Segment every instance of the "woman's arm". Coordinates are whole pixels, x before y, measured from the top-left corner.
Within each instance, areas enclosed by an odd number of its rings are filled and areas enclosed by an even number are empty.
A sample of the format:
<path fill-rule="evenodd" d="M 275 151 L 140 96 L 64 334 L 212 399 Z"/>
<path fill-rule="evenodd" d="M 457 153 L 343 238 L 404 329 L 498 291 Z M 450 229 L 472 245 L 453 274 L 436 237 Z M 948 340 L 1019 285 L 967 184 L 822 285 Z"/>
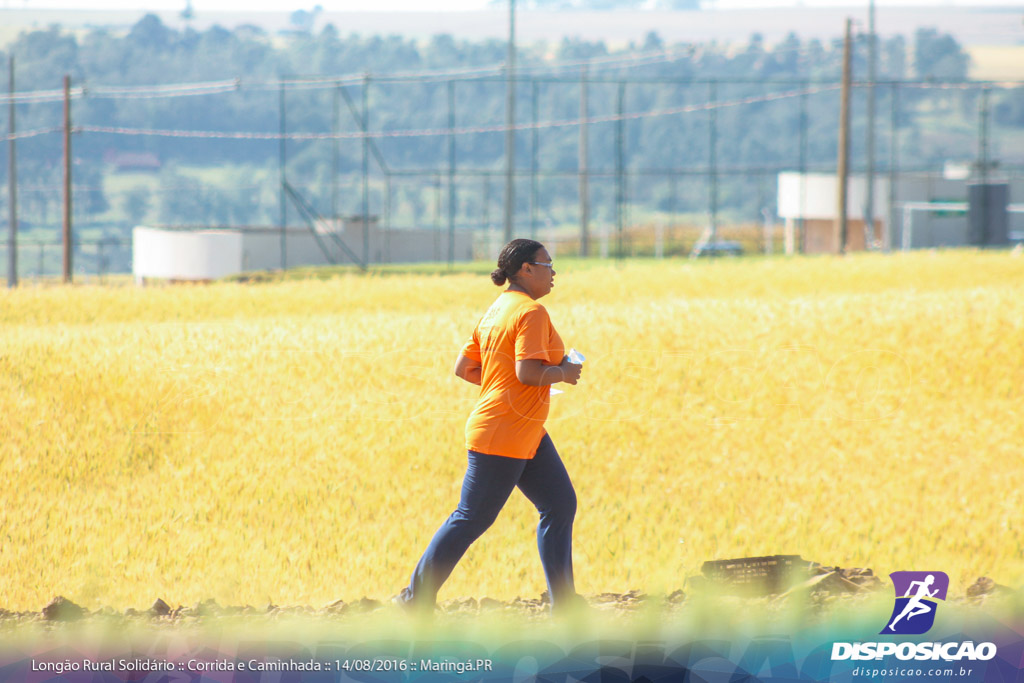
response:
<path fill-rule="evenodd" d="M 553 366 L 544 364 L 540 359 L 516 360 L 516 377 L 523 384 L 531 386 L 544 386 L 562 382 L 575 385 L 580 377 L 583 365 L 577 365 L 569 362 L 565 356 L 560 364 Z"/>
<path fill-rule="evenodd" d="M 477 385 L 481 385 L 482 369 L 481 362 L 472 360 L 464 355 L 460 354 L 456 362 L 454 370 L 456 376 L 466 381 Z"/>

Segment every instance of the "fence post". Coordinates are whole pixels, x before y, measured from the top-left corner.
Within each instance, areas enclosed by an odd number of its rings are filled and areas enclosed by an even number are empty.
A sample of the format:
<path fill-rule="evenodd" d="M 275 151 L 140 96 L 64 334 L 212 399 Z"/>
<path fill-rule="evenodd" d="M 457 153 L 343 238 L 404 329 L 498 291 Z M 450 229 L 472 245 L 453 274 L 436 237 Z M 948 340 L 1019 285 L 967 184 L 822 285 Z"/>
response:
<path fill-rule="evenodd" d="M 840 104 L 840 113 L 838 151 L 837 188 L 837 204 L 835 225 L 836 253 L 841 254 L 846 253 L 848 232 L 847 202 L 849 161 L 850 99 L 851 77 L 851 32 L 852 22 L 849 18 L 846 20 Z"/>
<path fill-rule="evenodd" d="M 787 243 L 786 252 L 791 255 L 795 251 L 793 241 L 797 244 L 800 252 L 805 252 L 805 243 L 806 227 L 805 218 L 807 211 L 807 167 L 809 122 L 808 111 L 808 99 L 809 81 L 804 80 L 801 87 L 799 136 L 800 140 L 799 161 L 801 181 L 800 186 L 800 215 L 796 222 L 798 234 L 794 240 Z"/>
<path fill-rule="evenodd" d="M 717 81 L 711 80 L 709 84 L 709 92 L 708 96 L 709 104 L 709 197 L 710 231 L 709 242 L 713 243 L 717 241 L 718 183 L 717 160 Z"/>
<path fill-rule="evenodd" d="M 678 222 L 677 210 L 678 188 L 678 174 L 674 173 L 670 176 L 670 218 L 669 241 L 671 245 L 673 237 L 677 234 Z"/>
<path fill-rule="evenodd" d="M 531 185 L 530 204 L 530 222 L 531 238 L 536 240 L 537 225 L 536 221 L 537 197 L 537 184 L 538 162 L 537 158 L 538 148 L 538 84 L 535 78 L 532 81 L 532 123 L 530 181 Z"/>
<path fill-rule="evenodd" d="M 589 256 L 589 186 L 588 155 L 589 140 L 587 119 L 589 115 L 588 96 L 588 67 L 585 63 L 581 72 L 579 115 L 580 122 L 579 135 L 579 159 L 578 163 L 579 181 L 580 246 L 580 256 L 585 257 Z"/>
<path fill-rule="evenodd" d="M 383 259 L 387 262 L 391 263 L 391 253 L 390 249 L 391 239 L 391 222 L 392 200 L 392 181 L 390 173 L 386 169 L 384 174 L 385 180 L 385 193 L 384 216 L 384 240 L 385 242 Z"/>
<path fill-rule="evenodd" d="M 897 186 L 898 172 L 898 156 L 899 140 L 898 136 L 899 100 L 899 89 L 898 84 L 894 82 L 891 86 L 890 156 L 889 171 L 889 224 L 885 243 L 887 251 L 893 248 L 893 228 L 896 224 L 897 214 L 896 204 L 898 196 Z"/>
<path fill-rule="evenodd" d="M 362 207 L 363 237 L 363 262 L 367 267 L 369 264 L 369 223 L 370 219 L 369 210 L 369 147 L 370 143 L 369 132 L 369 101 L 368 94 L 370 82 L 369 74 L 365 74 L 363 79 L 362 98 L 362 123 L 363 135 L 362 158 Z"/>
<path fill-rule="evenodd" d="M 73 256 L 72 229 L 72 185 L 71 122 L 70 75 L 64 75 L 64 124 L 63 128 L 64 138 L 64 184 L 63 231 L 63 276 L 64 282 L 70 284 L 72 280 Z"/>
<path fill-rule="evenodd" d="M 340 150 L 340 125 L 341 85 L 339 81 L 331 92 L 333 96 L 332 129 L 332 172 L 331 195 L 331 219 L 337 223 L 334 227 L 336 231 L 340 227 L 339 214 L 340 216 L 339 203 Z"/>
<path fill-rule="evenodd" d="M 434 261 L 439 263 L 441 259 L 440 248 L 440 232 L 441 210 L 441 174 L 437 172 L 432 179 L 434 192 Z M 364 226 L 366 225 L 366 221 L 364 221 Z"/>
<path fill-rule="evenodd" d="M 17 267 L 17 230 L 18 224 L 17 201 L 16 141 L 15 137 L 16 131 L 15 103 L 14 99 L 15 85 L 15 59 L 12 53 L 9 59 L 9 92 L 10 96 L 9 111 L 9 129 L 10 133 L 9 144 L 9 228 L 8 251 L 8 288 L 17 287 L 18 282 Z"/>
<path fill-rule="evenodd" d="M 866 178 L 866 205 L 864 213 L 865 231 L 865 249 L 872 249 L 877 236 L 875 232 L 875 190 L 874 186 L 875 168 L 875 90 L 877 55 L 877 43 L 875 29 L 875 0 L 870 0 L 869 7 L 869 79 L 867 98 L 867 107 Z"/>
<path fill-rule="evenodd" d="M 456 193 L 455 184 L 456 162 L 455 117 L 455 84 L 454 80 L 448 80 L 448 123 L 450 133 L 448 143 L 449 160 L 448 169 L 448 230 L 449 234 L 448 253 L 448 264 L 450 269 L 454 266 L 455 246 L 455 225 Z"/>
<path fill-rule="evenodd" d="M 515 71 L 515 0 L 509 0 L 509 34 L 507 50 L 506 77 L 506 128 L 505 133 L 506 171 L 504 231 L 506 243 L 513 238 L 513 229 L 515 206 L 515 103 L 516 76 Z"/>
<path fill-rule="evenodd" d="M 624 105 L 626 81 L 619 81 L 618 86 L 616 132 L 616 208 L 617 258 L 621 259 L 624 255 L 623 233 L 624 229 L 624 205 L 625 201 L 624 190 Z"/>
<path fill-rule="evenodd" d="M 286 92 L 285 81 L 283 76 L 279 83 L 279 157 L 278 161 L 279 169 L 279 230 L 281 265 L 281 271 L 286 270 L 287 266 L 286 222 L 287 218 L 287 206 L 285 193 L 286 177 Z"/>
<path fill-rule="evenodd" d="M 989 132 L 990 87 L 985 85 L 982 89 L 979 105 L 979 148 L 978 153 L 980 164 L 980 169 L 981 182 L 984 184 L 988 182 L 990 149 Z"/>

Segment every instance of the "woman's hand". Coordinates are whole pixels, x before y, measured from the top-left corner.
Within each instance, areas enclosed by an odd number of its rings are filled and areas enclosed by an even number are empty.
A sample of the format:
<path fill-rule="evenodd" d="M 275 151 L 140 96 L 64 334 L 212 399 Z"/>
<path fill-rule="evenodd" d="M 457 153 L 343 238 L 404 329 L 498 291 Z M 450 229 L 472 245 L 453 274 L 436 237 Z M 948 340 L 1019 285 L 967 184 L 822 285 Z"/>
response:
<path fill-rule="evenodd" d="M 582 369 L 583 368 L 582 364 L 571 363 L 567 355 L 558 366 L 562 370 L 563 376 L 562 381 L 572 385 L 576 385 L 581 375 Z"/>

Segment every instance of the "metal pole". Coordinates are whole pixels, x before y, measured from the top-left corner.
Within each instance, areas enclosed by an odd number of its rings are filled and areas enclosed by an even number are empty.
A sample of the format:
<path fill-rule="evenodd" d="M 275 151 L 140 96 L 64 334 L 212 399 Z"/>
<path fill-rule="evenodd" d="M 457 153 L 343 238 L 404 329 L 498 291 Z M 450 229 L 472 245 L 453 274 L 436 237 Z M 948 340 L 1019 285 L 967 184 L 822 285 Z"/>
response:
<path fill-rule="evenodd" d="M 709 82 L 709 171 L 710 193 L 709 197 L 710 211 L 710 243 L 717 242 L 718 183 L 717 164 L 717 82 L 713 80 Z"/>
<path fill-rule="evenodd" d="M 899 90 L 897 84 L 891 84 L 890 141 L 889 186 L 889 226 L 885 242 L 887 250 L 893 247 L 893 227 L 896 223 L 897 181 L 899 139 L 898 138 L 898 120 L 899 116 L 898 99 Z"/>
<path fill-rule="evenodd" d="M 840 118 L 838 152 L 837 187 L 837 208 L 835 228 L 836 232 L 836 252 L 842 254 L 846 252 L 848 227 L 847 210 L 847 201 L 849 162 L 850 93 L 851 79 L 851 19 L 846 19 L 840 107 Z"/>
<path fill-rule="evenodd" d="M 990 88 L 987 86 L 982 89 L 979 114 L 980 120 L 979 142 L 980 178 L 982 186 L 981 213 L 982 230 L 980 235 L 976 236 L 977 240 L 976 244 L 985 244 L 985 236 L 990 230 L 989 224 L 990 218 L 989 194 L 988 190 L 990 157 L 989 140 L 989 106 Z"/>
<path fill-rule="evenodd" d="M 433 179 L 434 189 L 434 231 L 434 262 L 438 262 L 441 260 L 440 251 L 440 227 L 441 205 L 441 174 L 436 174 Z"/>
<path fill-rule="evenodd" d="M 12 288 L 17 286 L 18 282 L 17 267 L 17 230 L 18 226 L 17 199 L 16 142 L 15 138 L 16 130 L 16 110 L 14 98 L 15 86 L 15 60 L 13 54 L 9 57 L 9 91 L 11 98 L 9 104 L 9 129 L 10 133 L 9 144 L 9 224 L 8 247 L 8 287 Z"/>
<path fill-rule="evenodd" d="M 677 209 L 678 187 L 678 178 L 676 174 L 670 175 L 670 221 L 669 240 L 670 244 L 677 231 L 678 224 Z"/>
<path fill-rule="evenodd" d="M 868 64 L 869 70 L 867 100 L 867 111 L 866 178 L 866 204 L 864 212 L 865 230 L 865 247 L 870 249 L 876 238 L 874 209 L 875 201 L 874 183 L 875 169 L 875 84 L 877 76 L 877 40 L 875 28 L 875 0 L 869 0 L 869 57 Z"/>
<path fill-rule="evenodd" d="M 491 225 L 490 220 L 489 203 L 490 205 L 491 177 L 486 174 L 482 176 L 483 184 L 482 216 L 481 217 L 482 222 L 488 232 L 488 241 L 490 241 L 490 237 L 489 233 Z"/>
<path fill-rule="evenodd" d="M 532 83 L 532 120 L 533 126 L 531 140 L 531 177 L 530 216 L 531 239 L 536 239 L 537 225 L 536 221 L 537 203 L 537 180 L 538 162 L 537 158 L 538 150 L 538 84 L 535 79 Z"/>
<path fill-rule="evenodd" d="M 385 170 L 385 195 L 384 218 L 385 244 L 384 252 L 386 261 L 391 263 L 390 239 L 391 241 L 391 222 L 392 200 L 392 182 L 390 173 Z"/>
<path fill-rule="evenodd" d="M 584 65 L 581 72 L 581 92 L 579 110 L 580 125 L 579 134 L 579 174 L 580 254 L 583 258 L 589 256 L 589 183 L 588 156 L 589 140 L 587 119 L 589 115 L 588 96 L 588 66 Z"/>
<path fill-rule="evenodd" d="M 339 187 L 340 165 L 340 140 L 338 136 L 340 132 L 340 122 L 341 86 L 339 82 L 333 92 L 333 112 L 332 131 L 334 135 L 332 142 L 332 172 L 331 195 L 331 218 L 336 222 L 339 218 Z"/>
<path fill-rule="evenodd" d="M 908 251 L 912 246 L 912 209 L 908 206 L 904 206 L 903 211 L 903 217 L 901 233 L 902 251 Z"/>
<path fill-rule="evenodd" d="M 450 268 L 454 266 L 455 248 L 455 225 L 456 193 L 455 184 L 456 162 L 455 115 L 455 81 L 448 80 L 448 123 L 450 131 L 448 145 L 449 149 L 448 190 L 448 263 Z"/>
<path fill-rule="evenodd" d="M 370 220 L 369 209 L 369 148 L 370 140 L 368 136 L 369 130 L 369 101 L 368 97 L 370 78 L 367 73 L 363 78 L 362 99 L 362 123 L 363 135 L 362 158 L 362 198 L 363 248 L 362 260 L 365 265 L 369 266 L 369 224 Z"/>
<path fill-rule="evenodd" d="M 63 278 L 65 283 L 72 283 L 73 253 L 72 230 L 72 191 L 71 114 L 70 91 L 70 76 L 65 74 L 64 81 L 64 196 L 63 221 Z"/>
<path fill-rule="evenodd" d="M 800 185 L 800 215 L 796 224 L 799 233 L 795 242 L 799 245 L 798 249 L 802 254 L 805 249 L 807 202 L 807 168 L 809 128 L 808 105 L 808 96 L 809 82 L 805 80 L 802 84 L 802 92 L 800 100 L 800 138 L 799 163 L 801 180 Z"/>
<path fill-rule="evenodd" d="M 279 224 L 280 253 L 281 257 L 281 271 L 287 270 L 287 250 L 286 235 L 287 207 L 285 191 L 286 181 L 286 117 L 285 82 L 282 77 L 279 87 L 279 127 L 280 131 L 279 146 Z"/>
<path fill-rule="evenodd" d="M 764 244 L 764 253 L 770 255 L 773 250 L 773 238 L 772 234 L 774 229 L 774 219 L 771 210 L 766 207 L 761 210 L 763 218 Z"/>
<path fill-rule="evenodd" d="M 623 235 L 624 227 L 624 104 L 626 85 L 625 81 L 620 81 L 618 85 L 616 135 L 616 219 L 617 241 L 617 257 L 621 259 L 624 255 Z"/>
<path fill-rule="evenodd" d="M 980 177 L 983 184 L 988 183 L 988 177 L 990 164 L 989 127 L 989 108 L 990 88 L 987 86 L 982 89 L 979 105 L 979 145 Z"/>
<path fill-rule="evenodd" d="M 506 129 L 505 134 L 506 166 L 505 211 L 504 224 L 505 242 L 512 240 L 515 202 L 514 170 L 515 166 L 515 88 L 516 83 L 515 74 L 515 0 L 509 0 L 509 28 L 508 51 L 506 70 Z"/>

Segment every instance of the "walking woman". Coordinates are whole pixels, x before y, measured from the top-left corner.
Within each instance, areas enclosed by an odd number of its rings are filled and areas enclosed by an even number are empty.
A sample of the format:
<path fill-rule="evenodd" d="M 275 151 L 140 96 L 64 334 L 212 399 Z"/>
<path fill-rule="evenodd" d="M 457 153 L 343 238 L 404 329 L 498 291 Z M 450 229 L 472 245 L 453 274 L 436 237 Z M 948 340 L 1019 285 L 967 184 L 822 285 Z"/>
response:
<path fill-rule="evenodd" d="M 465 426 L 468 462 L 458 507 L 438 529 L 397 601 L 416 610 L 433 610 L 437 593 L 469 546 L 489 528 L 516 486 L 536 507 L 540 515 L 536 536 L 553 610 L 564 611 L 579 600 L 574 587 L 572 557 L 572 530 L 577 498 L 568 474 L 544 426 L 549 407 L 550 385 L 561 382 L 576 385 L 583 367 L 569 362 L 561 339 L 538 300 L 549 293 L 554 285 L 555 271 L 548 251 L 537 241 L 516 238 L 504 246 L 490 279 L 497 285 L 510 284 L 485 313 L 455 363 L 455 375 L 481 387 L 480 396 Z"/>

